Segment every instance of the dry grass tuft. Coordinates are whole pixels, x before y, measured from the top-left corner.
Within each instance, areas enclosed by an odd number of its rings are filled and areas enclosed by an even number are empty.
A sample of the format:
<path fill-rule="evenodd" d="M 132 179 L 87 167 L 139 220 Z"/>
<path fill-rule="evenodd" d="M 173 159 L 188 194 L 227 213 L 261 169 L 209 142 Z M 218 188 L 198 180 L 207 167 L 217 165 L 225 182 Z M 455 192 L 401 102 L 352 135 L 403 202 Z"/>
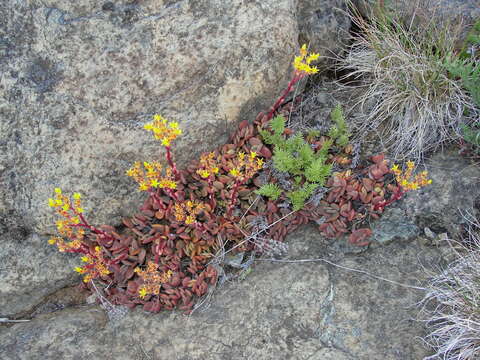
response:
<path fill-rule="evenodd" d="M 450 243 L 451 247 L 454 251 L 456 259 L 443 272 L 431 279 L 425 296 L 421 303 L 422 307 L 421 313 L 426 322 L 428 334 L 423 340 L 435 350 L 435 354 L 425 359 L 463 360 L 480 358 L 480 221 L 468 213 L 463 216 L 468 223 L 468 234 L 462 243 Z"/>
<path fill-rule="evenodd" d="M 362 113 L 352 121 L 358 138 L 364 139 L 372 131 L 377 132 L 392 156 L 398 160 L 410 159 L 421 160 L 426 152 L 434 150 L 448 142 L 459 138 L 461 124 L 474 117 L 478 112 L 470 96 L 462 90 L 460 82 L 449 75 L 444 63 L 455 51 L 455 45 L 458 40 L 458 32 L 451 26 L 436 26 L 433 22 L 410 29 L 390 15 L 379 16 L 368 22 L 353 12 L 350 16 L 353 23 L 359 28 L 358 36 L 350 47 L 347 56 L 338 60 L 338 72 L 346 74 L 338 81 L 341 87 L 362 89 L 354 106 L 359 106 Z M 466 113 L 470 114 L 467 119 Z"/>

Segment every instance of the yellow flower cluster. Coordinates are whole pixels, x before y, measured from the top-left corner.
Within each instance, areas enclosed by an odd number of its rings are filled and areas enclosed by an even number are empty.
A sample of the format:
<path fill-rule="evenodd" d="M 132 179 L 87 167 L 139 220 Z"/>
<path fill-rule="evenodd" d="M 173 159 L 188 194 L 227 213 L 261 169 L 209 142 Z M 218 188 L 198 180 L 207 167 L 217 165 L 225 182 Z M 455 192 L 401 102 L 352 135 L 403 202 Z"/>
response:
<path fill-rule="evenodd" d="M 174 180 L 174 176 L 172 171 L 169 167 L 165 171 L 165 176 L 162 175 L 162 165 L 156 161 L 150 162 L 144 162 L 143 165 L 144 169 L 142 168 L 142 164 L 138 161 L 134 163 L 133 167 L 126 171 L 126 175 L 132 177 L 139 185 L 139 191 L 147 191 L 153 188 L 168 189 L 176 189 L 177 184 Z"/>
<path fill-rule="evenodd" d="M 169 122 L 164 118 L 160 115 L 156 114 L 153 118 L 153 122 L 148 123 L 144 125 L 144 129 L 148 131 L 152 131 L 155 139 L 160 140 L 163 146 L 170 147 L 171 141 L 175 140 L 178 136 L 182 134 L 182 130 L 178 128 L 179 126 L 178 122 Z"/>
<path fill-rule="evenodd" d="M 300 48 L 300 55 L 295 58 L 294 63 L 294 67 L 298 72 L 308 74 L 314 74 L 319 72 L 318 67 L 309 65 L 314 61 L 318 59 L 320 55 L 317 53 L 312 53 L 308 56 L 306 43 Z"/>
<path fill-rule="evenodd" d="M 55 188 L 55 198 L 48 198 L 48 205 L 55 209 L 56 213 L 62 216 L 65 219 L 56 221 L 57 229 L 60 235 L 64 236 L 72 240 L 66 243 L 62 237 L 51 237 L 48 241 L 51 245 L 56 244 L 60 252 L 65 252 L 71 250 L 77 250 L 81 245 L 85 235 L 85 231 L 82 227 L 73 226 L 80 223 L 80 214 L 84 212 L 84 210 L 81 205 L 81 194 L 77 193 L 73 193 L 73 203 L 69 197 L 65 196 L 60 188 Z"/>
<path fill-rule="evenodd" d="M 77 267 L 73 270 L 81 274 L 85 274 L 83 280 L 86 283 L 95 278 L 100 276 L 104 276 L 110 274 L 110 272 L 108 269 L 100 246 L 96 246 L 93 254 L 84 256 L 80 259 L 87 264 L 83 267 Z"/>
<path fill-rule="evenodd" d="M 195 218 L 206 208 L 202 203 L 194 202 L 189 200 L 181 203 L 176 203 L 174 206 L 174 214 L 177 221 L 184 221 L 188 225 L 195 223 L 197 219 Z"/>
<path fill-rule="evenodd" d="M 218 173 L 219 169 L 216 162 L 214 158 L 215 154 L 213 152 L 206 154 L 202 154 L 200 160 L 200 167 L 201 167 L 197 172 L 202 178 L 206 179 Z"/>
<path fill-rule="evenodd" d="M 171 270 L 161 273 L 158 270 L 158 264 L 151 262 L 148 262 L 145 271 L 137 267 L 134 271 L 136 273 L 142 278 L 143 282 L 139 289 L 139 295 L 142 299 L 149 294 L 159 295 L 161 284 L 166 282 L 170 279 L 173 274 Z"/>
<path fill-rule="evenodd" d="M 257 154 L 255 152 L 251 152 L 248 156 L 243 152 L 239 152 L 237 157 L 234 161 L 230 163 L 231 170 L 229 172 L 231 175 L 242 182 L 246 181 L 255 175 L 255 173 L 263 167 L 263 159 L 257 158 Z"/>
<path fill-rule="evenodd" d="M 406 191 L 411 190 L 417 190 L 423 187 L 432 183 L 432 179 L 427 179 L 428 173 L 427 171 L 423 171 L 418 174 L 411 180 L 412 175 L 414 167 L 415 167 L 415 163 L 411 161 L 407 161 L 407 168 L 403 172 L 398 165 L 394 164 L 391 169 L 395 175 L 397 183 Z"/>

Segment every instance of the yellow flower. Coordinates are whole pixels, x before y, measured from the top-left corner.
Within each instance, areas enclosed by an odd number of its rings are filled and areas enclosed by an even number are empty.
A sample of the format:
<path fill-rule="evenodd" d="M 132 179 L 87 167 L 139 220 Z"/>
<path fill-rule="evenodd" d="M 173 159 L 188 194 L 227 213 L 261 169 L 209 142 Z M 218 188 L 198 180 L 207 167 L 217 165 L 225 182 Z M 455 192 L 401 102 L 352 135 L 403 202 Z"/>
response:
<path fill-rule="evenodd" d="M 146 288 L 142 287 L 139 291 L 139 295 L 142 299 L 146 297 L 147 293 L 147 292 Z"/>
<path fill-rule="evenodd" d="M 182 132 L 179 126 L 178 122 L 167 122 L 167 120 L 160 115 L 156 114 L 153 118 L 153 122 L 144 125 L 144 128 L 148 131 L 153 131 L 154 136 L 157 140 L 161 140 L 162 146 L 170 146 L 171 141 L 175 140 L 178 136 L 182 134 Z"/>
<path fill-rule="evenodd" d="M 56 205 L 56 203 L 54 199 L 50 198 L 49 198 L 48 202 L 49 200 L 48 205 L 51 207 L 55 207 Z"/>
<path fill-rule="evenodd" d="M 155 121 L 161 122 L 165 123 L 166 122 L 166 118 L 165 120 L 161 115 L 157 114 L 156 113 L 153 117 Z"/>
<path fill-rule="evenodd" d="M 233 169 L 231 169 L 229 173 L 233 176 L 236 177 L 238 177 L 240 174 L 239 170 L 235 168 Z"/>
<path fill-rule="evenodd" d="M 62 230 L 64 227 L 64 222 L 59 220 L 59 221 L 56 222 L 56 225 L 58 230 Z"/>
<path fill-rule="evenodd" d="M 396 164 L 394 164 L 391 169 L 392 171 L 396 173 L 396 172 L 400 171 L 399 168 L 400 167 Z"/>
<path fill-rule="evenodd" d="M 57 188 L 54 189 L 55 193 L 59 194 L 60 196 L 62 194 L 62 190 L 61 189 L 57 187 Z"/>
<path fill-rule="evenodd" d="M 409 169 L 413 169 L 413 168 L 415 164 L 413 161 L 407 161 L 407 168 Z"/>
<path fill-rule="evenodd" d="M 79 273 L 82 274 L 86 272 L 86 269 L 85 269 L 81 267 L 75 267 L 75 268 L 74 270 Z"/>
<path fill-rule="evenodd" d="M 307 45 L 305 44 L 303 44 L 300 50 L 301 59 L 302 58 L 304 58 L 307 54 Z"/>
<path fill-rule="evenodd" d="M 309 64 L 313 61 L 317 60 L 319 58 L 320 54 L 316 53 L 311 53 L 306 60 L 306 63 Z"/>
<path fill-rule="evenodd" d="M 250 154 L 250 158 L 253 160 L 257 155 L 257 153 L 252 151 Z"/>
<path fill-rule="evenodd" d="M 150 185 L 153 187 L 157 188 L 159 185 L 160 184 L 157 179 L 153 179 L 150 181 Z"/>
<path fill-rule="evenodd" d="M 85 256 L 81 257 L 81 260 L 84 262 L 89 262 L 89 260 L 90 260 L 88 256 Z"/>
<path fill-rule="evenodd" d="M 81 194 L 77 192 L 76 191 L 73 195 L 73 197 L 75 200 L 79 200 L 81 198 Z"/>
<path fill-rule="evenodd" d="M 164 146 L 170 146 L 170 140 L 166 138 L 164 138 L 163 140 L 162 138 L 161 144 Z"/>
<path fill-rule="evenodd" d="M 78 213 L 83 213 L 84 211 L 84 209 L 80 207 L 77 207 L 76 210 Z"/>
<path fill-rule="evenodd" d="M 419 185 L 418 184 L 414 182 L 415 183 L 411 183 L 409 187 L 411 191 L 412 190 L 417 190 L 419 189 Z"/>
<path fill-rule="evenodd" d="M 139 188 L 140 191 L 145 191 L 149 189 L 149 186 L 145 183 L 140 183 Z"/>
<path fill-rule="evenodd" d="M 70 209 L 70 205 L 67 203 L 65 203 L 62 208 L 64 211 L 68 211 Z"/>
<path fill-rule="evenodd" d="M 177 185 L 174 181 L 166 179 L 162 179 L 160 182 L 159 187 L 161 188 L 165 188 L 176 189 Z"/>
<path fill-rule="evenodd" d="M 213 173 L 216 174 L 219 172 L 219 168 L 218 167 L 214 167 L 212 170 Z"/>
<path fill-rule="evenodd" d="M 210 172 L 208 170 L 202 169 L 200 170 L 198 170 L 197 173 L 203 178 L 208 178 L 210 176 Z"/>
<path fill-rule="evenodd" d="M 295 57 L 294 62 L 294 67 L 298 72 L 308 74 L 314 74 L 318 72 L 317 68 L 313 66 L 310 66 L 311 62 L 312 62 L 318 59 L 320 55 L 316 53 L 312 53 L 308 55 L 306 44 L 305 44 L 301 47 L 300 51 L 300 55 Z"/>
<path fill-rule="evenodd" d="M 78 224 L 80 223 L 80 219 L 77 217 L 73 217 L 71 220 L 73 224 Z"/>
<path fill-rule="evenodd" d="M 57 241 L 57 240 L 56 238 L 52 238 L 48 240 L 48 242 L 50 245 L 54 245 Z"/>
<path fill-rule="evenodd" d="M 63 204 L 63 201 L 60 199 L 55 199 L 55 202 L 57 206 L 59 206 Z"/>

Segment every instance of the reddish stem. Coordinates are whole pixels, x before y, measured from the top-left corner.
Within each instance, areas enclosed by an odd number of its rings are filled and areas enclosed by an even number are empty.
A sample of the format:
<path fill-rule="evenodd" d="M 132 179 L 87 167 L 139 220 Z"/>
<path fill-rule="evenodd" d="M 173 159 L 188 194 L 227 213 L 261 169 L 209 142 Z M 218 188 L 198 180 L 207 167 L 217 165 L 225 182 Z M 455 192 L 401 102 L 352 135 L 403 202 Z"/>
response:
<path fill-rule="evenodd" d="M 83 216 L 82 214 L 78 214 L 78 215 L 83 223 L 69 225 L 69 226 L 74 227 L 81 227 L 88 228 L 91 232 L 95 234 L 100 235 L 104 238 L 105 238 L 111 241 L 112 241 L 116 240 L 106 232 L 95 227 L 90 225 Z"/>
<path fill-rule="evenodd" d="M 173 199 L 177 201 L 179 201 L 177 194 L 170 188 L 164 188 L 164 191 Z"/>
<path fill-rule="evenodd" d="M 238 189 L 241 183 L 241 181 L 237 180 L 236 181 L 232 190 L 232 193 L 230 199 L 230 203 L 227 210 L 226 217 L 227 218 L 229 218 L 231 216 L 234 206 L 236 203 L 238 191 Z"/>
<path fill-rule="evenodd" d="M 173 172 L 175 176 L 175 179 L 178 180 L 180 179 L 180 175 L 174 162 L 173 163 L 172 154 L 170 148 L 170 146 L 166 146 L 166 155 L 167 161 Z"/>
<path fill-rule="evenodd" d="M 208 177 L 209 193 L 209 200 L 212 211 L 214 210 L 215 204 L 214 197 L 214 193 L 213 180 L 211 176 Z"/>
<path fill-rule="evenodd" d="M 401 199 L 405 193 L 405 191 L 403 191 L 402 187 L 398 187 L 398 190 L 393 193 L 391 197 L 388 201 L 383 201 L 376 204 L 373 209 L 374 211 L 381 210 L 383 211 L 384 208 L 389 205 L 396 201 Z"/>
<path fill-rule="evenodd" d="M 293 86 L 306 75 L 303 73 L 298 74 L 300 73 L 295 72 L 294 76 L 290 81 L 280 97 L 279 97 L 271 108 L 271 109 L 267 116 L 267 121 L 271 119 L 273 115 L 277 110 L 283 103 L 284 102 L 287 95 L 293 90 Z"/>

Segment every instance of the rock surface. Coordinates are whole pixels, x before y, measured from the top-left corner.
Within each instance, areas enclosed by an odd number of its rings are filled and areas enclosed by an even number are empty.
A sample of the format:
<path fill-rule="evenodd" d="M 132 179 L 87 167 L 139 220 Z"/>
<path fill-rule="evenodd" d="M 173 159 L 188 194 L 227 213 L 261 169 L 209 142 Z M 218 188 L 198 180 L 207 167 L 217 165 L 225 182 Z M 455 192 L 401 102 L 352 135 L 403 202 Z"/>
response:
<path fill-rule="evenodd" d="M 349 31 L 351 24 L 350 19 L 347 14 L 347 6 L 345 0 L 335 0 L 326 2 L 323 0 L 300 0 L 298 3 L 299 43 L 308 43 L 311 50 L 319 53 L 323 56 L 339 55 L 345 47 L 344 45 L 349 38 Z"/>
<path fill-rule="evenodd" d="M 33 231 L 42 235 L 53 232 L 51 211 L 44 204 L 56 185 L 68 191 L 79 191 L 88 196 L 87 209 L 96 223 L 118 224 L 121 218 L 135 210 L 142 197 L 135 189 L 135 184 L 123 174 L 134 161 L 157 158 L 160 150 L 158 143 L 141 128 L 156 112 L 179 122 L 185 134 L 175 145 L 175 156 L 181 163 L 224 142 L 236 123 L 243 119 L 252 120 L 258 112 L 269 107 L 289 79 L 292 59 L 298 48 L 299 26 L 315 47 L 336 50 L 338 37 L 332 35 L 349 24 L 334 11 L 340 0 L 321 2 L 299 1 L 302 18 L 295 18 L 297 2 L 292 0 L 270 0 L 259 2 L 236 0 L 227 2 L 219 0 L 129 1 L 101 2 L 90 0 L 67 1 L 63 0 L 15 0 L 0 3 L 0 72 L 0 187 L 0 232 L 16 238 Z"/>
<path fill-rule="evenodd" d="M 134 161 L 156 159 L 160 150 L 159 144 L 142 127 L 156 112 L 179 122 L 185 133 L 176 145 L 175 154 L 180 163 L 225 141 L 230 131 L 239 120 L 254 118 L 258 112 L 268 107 L 289 79 L 292 59 L 298 48 L 298 21 L 295 17 L 297 2 L 292 0 L 268 0 L 260 2 L 237 0 L 180 0 L 168 1 L 154 0 L 101 2 L 90 0 L 14 0 L 0 2 L 0 156 L 0 249 L 1 269 L 4 280 L 0 286 L 0 314 L 9 315 L 28 310 L 44 297 L 77 279 L 71 271 L 75 259 L 60 255 L 46 243 L 46 236 L 55 232 L 52 213 L 46 204 L 55 186 L 59 186 L 67 192 L 79 191 L 84 194 L 87 217 L 92 223 L 117 225 L 122 216 L 132 215 L 144 196 L 136 191 L 136 184 L 124 174 Z M 309 24 L 301 25 L 316 45 L 323 48 L 335 47 L 336 38 L 330 36 L 342 22 L 329 20 L 339 0 L 321 1 L 321 15 L 312 24 L 316 32 L 309 30 Z M 318 10 L 319 5 L 309 10 L 308 1 L 301 1 L 302 20 Z"/>
<path fill-rule="evenodd" d="M 436 235 L 447 234 L 450 239 L 458 238 L 466 221 L 460 213 L 467 211 L 471 213 L 480 210 L 476 208 L 480 202 L 480 168 L 477 164 L 459 156 L 454 149 L 446 152 L 437 154 L 426 162 L 425 168 L 429 173 L 429 177 L 434 182 L 429 186 L 409 193 L 391 209 L 387 210 L 381 220 L 373 225 L 374 238 L 382 243 L 397 239 L 410 239 L 423 233 L 426 227 Z"/>
<path fill-rule="evenodd" d="M 32 321 L 0 330 L 0 345 L 4 359 L 34 359 L 37 354 L 49 359 L 226 359 L 278 359 L 359 360 L 419 359 L 429 353 L 416 337 L 423 335 L 422 323 L 413 321 L 417 310 L 412 306 L 422 297 L 422 291 L 407 286 L 419 286 L 426 276 L 423 267 L 430 269 L 442 260 L 437 249 L 421 245 L 418 241 L 398 241 L 368 251 L 361 256 L 333 252 L 328 242 L 320 237 L 315 227 L 307 225 L 289 238 L 290 250 L 288 259 L 324 258 L 344 267 L 358 269 L 406 285 L 405 287 L 321 262 L 287 263 L 258 262 L 244 281 L 225 285 L 217 291 L 206 311 L 199 310 L 188 317 L 178 313 L 162 313 L 155 315 L 136 310 L 115 321 L 110 321 L 99 307 L 76 307 L 36 317 Z"/>
<path fill-rule="evenodd" d="M 45 239 L 37 235 L 31 235 L 20 240 L 5 236 L 0 236 L 1 245 L 0 258 L 0 272 L 2 279 L 0 287 L 0 317 L 9 317 L 31 311 L 38 304 L 48 295 L 68 285 L 81 281 L 73 270 L 79 263 L 78 257 L 71 254 L 60 254 L 54 246 L 44 246 Z"/>
<path fill-rule="evenodd" d="M 297 23 L 293 15 L 295 2 L 290 0 L 254 2 L 209 0 L 191 1 L 146 1 L 100 3 L 92 0 L 68 1 L 18 1 L 4 2 L 0 5 L 3 51 L 0 63 L 2 75 L 0 94 L 2 99 L 0 132 L 2 193 L 0 203 L 3 230 L 9 230 L 13 225 L 43 234 L 51 232 L 52 218 L 44 203 L 55 186 L 84 193 L 90 199 L 86 207 L 98 223 L 117 223 L 121 217 L 136 208 L 141 197 L 135 189 L 135 184 L 123 174 L 133 161 L 156 158 L 160 151 L 159 144 L 142 127 L 156 112 L 179 122 L 185 134 L 176 145 L 175 154 L 181 162 L 223 143 L 239 119 L 250 119 L 269 105 L 288 80 L 293 56 L 297 50 Z"/>

